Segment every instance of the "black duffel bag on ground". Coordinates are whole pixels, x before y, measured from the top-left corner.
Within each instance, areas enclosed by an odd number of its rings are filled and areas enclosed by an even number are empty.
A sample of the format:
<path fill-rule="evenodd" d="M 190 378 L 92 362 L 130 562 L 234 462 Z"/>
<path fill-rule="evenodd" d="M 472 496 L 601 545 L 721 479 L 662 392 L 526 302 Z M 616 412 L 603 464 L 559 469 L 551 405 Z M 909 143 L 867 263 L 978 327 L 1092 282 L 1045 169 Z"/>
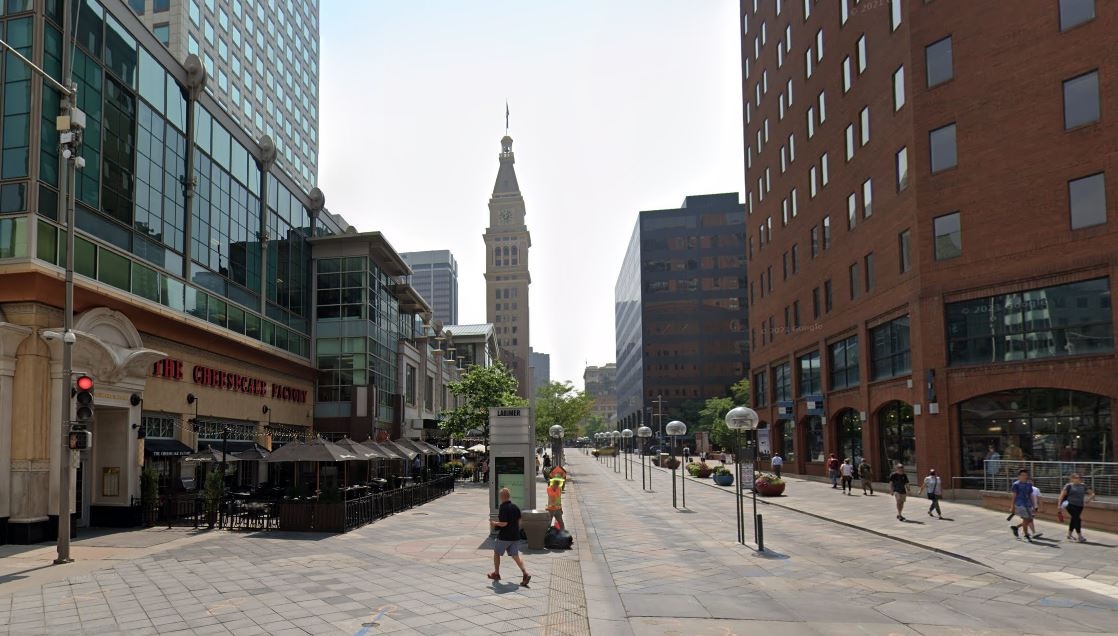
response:
<path fill-rule="evenodd" d="M 573 542 L 573 536 L 566 530 L 560 530 L 551 526 L 545 536 L 544 545 L 546 549 L 571 549 Z"/>

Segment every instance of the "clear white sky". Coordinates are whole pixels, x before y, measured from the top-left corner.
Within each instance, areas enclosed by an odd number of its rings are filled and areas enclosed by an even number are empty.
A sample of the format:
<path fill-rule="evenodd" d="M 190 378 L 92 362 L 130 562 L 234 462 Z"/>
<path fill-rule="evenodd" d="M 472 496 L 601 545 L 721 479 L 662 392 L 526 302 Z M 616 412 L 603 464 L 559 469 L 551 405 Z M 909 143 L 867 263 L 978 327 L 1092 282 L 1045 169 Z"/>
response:
<path fill-rule="evenodd" d="M 583 367 L 614 361 L 614 283 L 639 210 L 679 207 L 685 195 L 743 191 L 741 88 L 737 0 L 568 0 L 564 2 L 455 0 L 321 1 L 320 183 L 331 211 L 341 214 L 360 231 L 381 230 L 398 251 L 451 249 L 459 263 L 460 323 L 485 322 L 484 234 L 508 98 L 518 178 L 525 199 L 531 236 L 531 345 L 551 356 L 551 378 L 581 386 Z"/>

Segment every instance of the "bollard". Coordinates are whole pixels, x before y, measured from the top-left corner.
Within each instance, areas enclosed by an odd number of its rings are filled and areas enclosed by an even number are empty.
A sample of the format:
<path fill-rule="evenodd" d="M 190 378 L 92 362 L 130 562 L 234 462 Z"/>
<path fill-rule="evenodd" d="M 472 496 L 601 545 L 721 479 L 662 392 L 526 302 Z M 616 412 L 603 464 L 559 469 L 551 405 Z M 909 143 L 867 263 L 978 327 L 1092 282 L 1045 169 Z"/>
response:
<path fill-rule="evenodd" d="M 757 514 L 755 522 L 756 538 L 759 553 L 764 551 L 763 534 L 763 518 L 761 514 Z"/>

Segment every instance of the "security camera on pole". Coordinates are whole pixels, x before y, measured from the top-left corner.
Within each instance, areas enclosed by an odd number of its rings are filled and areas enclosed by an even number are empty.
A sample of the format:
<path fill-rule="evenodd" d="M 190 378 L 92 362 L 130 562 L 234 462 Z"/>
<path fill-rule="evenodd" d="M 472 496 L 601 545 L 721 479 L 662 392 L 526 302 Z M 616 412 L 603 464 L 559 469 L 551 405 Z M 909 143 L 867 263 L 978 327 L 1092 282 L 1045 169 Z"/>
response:
<path fill-rule="evenodd" d="M 757 514 L 756 501 L 756 489 L 754 485 L 754 463 L 756 455 L 756 444 L 751 444 L 747 447 L 748 461 L 743 467 L 742 463 L 741 432 L 755 431 L 759 422 L 759 416 L 755 411 L 747 407 L 739 406 L 730 410 L 725 417 L 725 422 L 728 428 L 734 431 L 737 444 L 736 460 L 738 468 L 736 506 L 738 527 L 738 542 L 745 545 L 745 529 L 743 492 L 745 478 L 747 475 L 752 493 L 755 540 L 758 552 L 764 552 L 763 539 L 763 525 L 761 516 Z"/>

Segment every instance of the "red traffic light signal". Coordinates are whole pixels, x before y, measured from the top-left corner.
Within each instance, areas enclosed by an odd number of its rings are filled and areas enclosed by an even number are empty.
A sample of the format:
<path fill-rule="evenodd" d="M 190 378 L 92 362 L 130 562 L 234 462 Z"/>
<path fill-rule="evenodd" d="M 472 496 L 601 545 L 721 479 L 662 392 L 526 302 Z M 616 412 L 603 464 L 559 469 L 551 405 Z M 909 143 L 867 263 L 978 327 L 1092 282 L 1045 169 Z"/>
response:
<path fill-rule="evenodd" d="M 93 421 L 94 383 L 92 378 L 86 375 L 81 375 L 75 381 L 75 385 L 74 394 L 76 402 L 76 420 L 82 424 L 88 424 Z"/>

